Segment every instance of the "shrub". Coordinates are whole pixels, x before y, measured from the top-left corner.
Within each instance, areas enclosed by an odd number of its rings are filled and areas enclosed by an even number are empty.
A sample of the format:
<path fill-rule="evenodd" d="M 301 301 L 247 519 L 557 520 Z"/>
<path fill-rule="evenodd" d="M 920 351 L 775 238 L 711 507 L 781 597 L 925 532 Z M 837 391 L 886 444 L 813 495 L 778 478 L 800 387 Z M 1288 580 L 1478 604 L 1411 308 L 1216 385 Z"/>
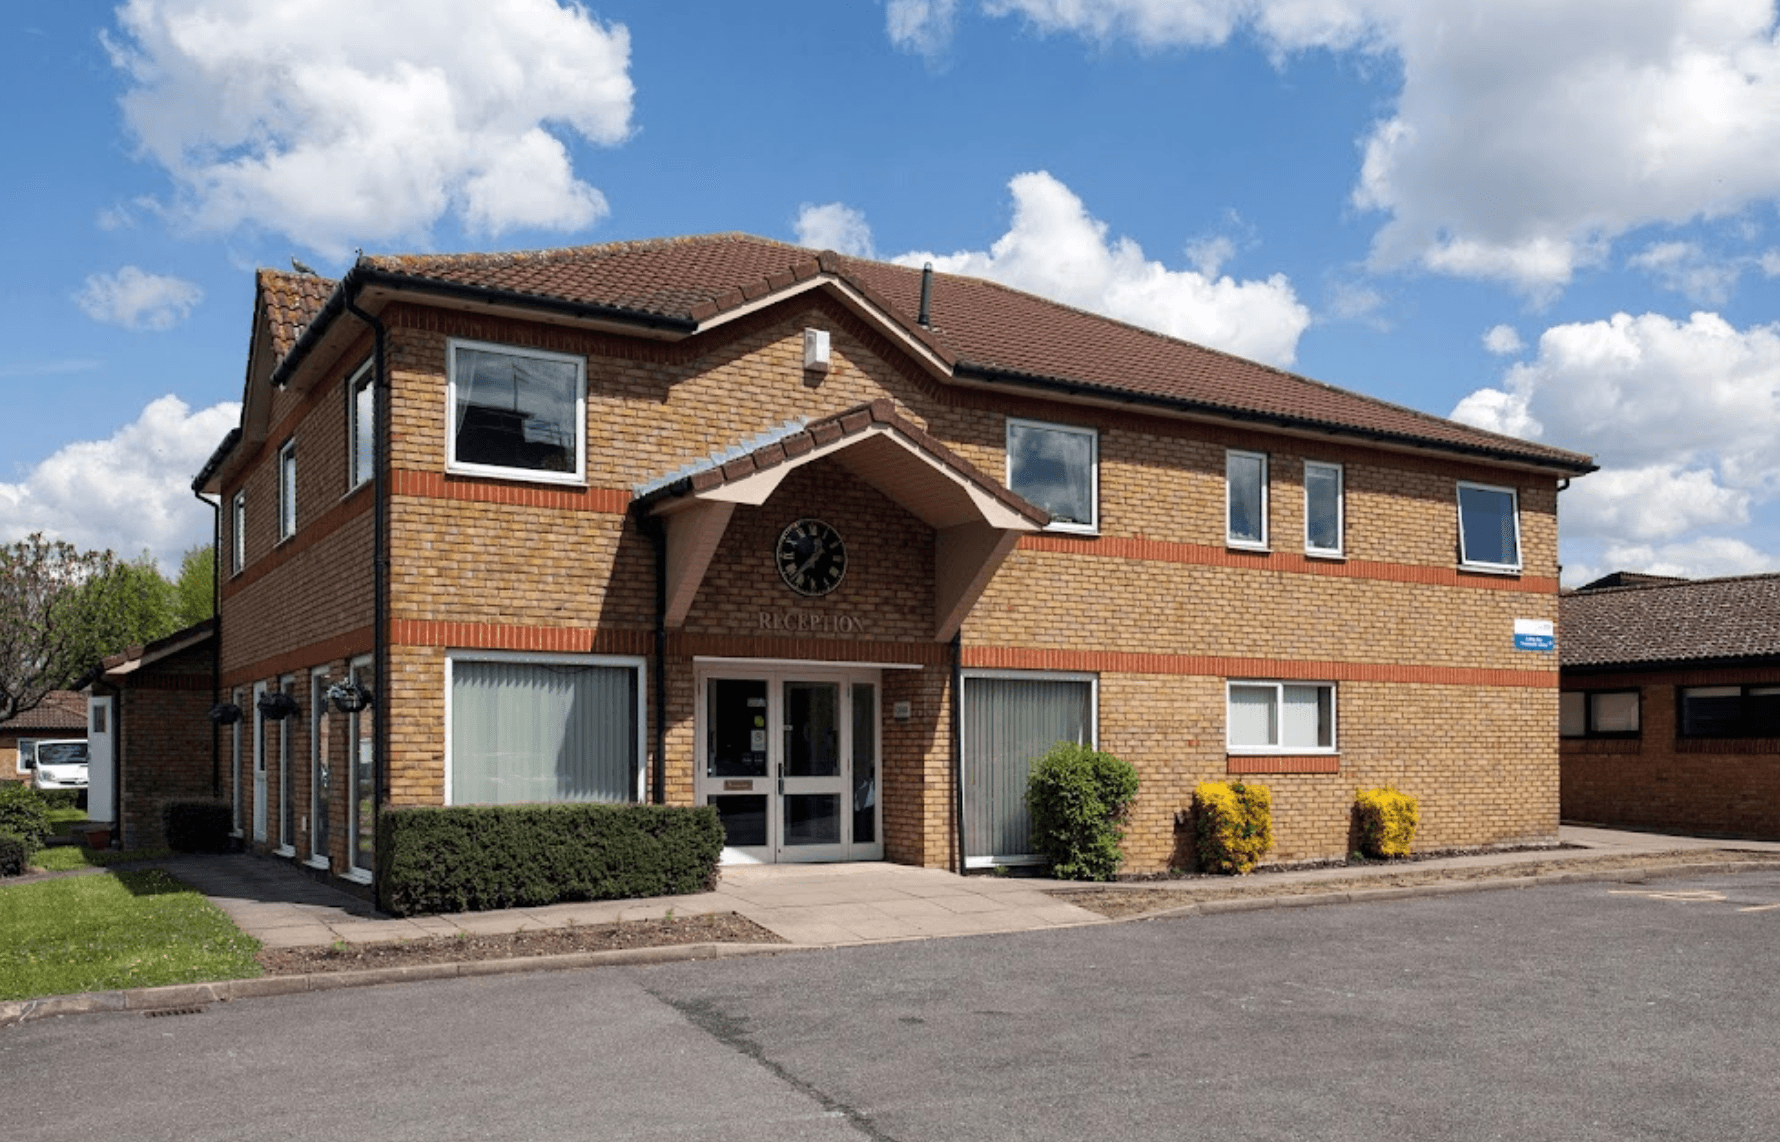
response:
<path fill-rule="evenodd" d="M 707 890 L 714 886 L 725 835 L 715 807 L 677 807 L 633 804 L 548 805 L 387 808 L 380 814 L 376 849 L 382 909 L 398 915 L 511 908 L 559 902 L 658 896 Z"/>
<path fill-rule="evenodd" d="M 26 843 L 25 839 L 14 833 L 0 831 L 0 877 L 18 876 L 24 872 L 35 850 Z"/>
<path fill-rule="evenodd" d="M 37 791 L 20 782 L 0 781 L 0 832 L 9 833 L 21 838 L 34 854 L 52 830 L 47 806 Z"/>
<path fill-rule="evenodd" d="M 38 795 L 49 809 L 67 809 L 82 808 L 83 794 L 87 791 L 78 789 L 54 789 L 52 790 L 37 790 Z"/>
<path fill-rule="evenodd" d="M 1035 763 L 1027 784 L 1026 803 L 1031 813 L 1034 846 L 1047 860 L 1054 876 L 1069 879 L 1101 881 L 1113 878 L 1122 863 L 1123 828 L 1140 782 L 1133 767 L 1112 755 L 1080 745 L 1060 742 Z"/>
<path fill-rule="evenodd" d="M 1417 798 L 1388 787 L 1360 791 L 1356 797 L 1355 810 L 1362 853 L 1375 859 L 1401 858 L 1408 855 L 1419 820 Z"/>
<path fill-rule="evenodd" d="M 1202 870 L 1229 873 L 1248 873 L 1271 846 L 1271 796 L 1267 786 L 1240 783 L 1208 782 L 1197 785 L 1194 792 L 1196 834 L 1199 865 Z"/>
<path fill-rule="evenodd" d="M 168 848 L 176 852 L 211 853 L 229 852 L 232 847 L 233 812 L 228 802 L 200 800 L 196 801 L 169 801 L 162 808 L 164 834 Z"/>

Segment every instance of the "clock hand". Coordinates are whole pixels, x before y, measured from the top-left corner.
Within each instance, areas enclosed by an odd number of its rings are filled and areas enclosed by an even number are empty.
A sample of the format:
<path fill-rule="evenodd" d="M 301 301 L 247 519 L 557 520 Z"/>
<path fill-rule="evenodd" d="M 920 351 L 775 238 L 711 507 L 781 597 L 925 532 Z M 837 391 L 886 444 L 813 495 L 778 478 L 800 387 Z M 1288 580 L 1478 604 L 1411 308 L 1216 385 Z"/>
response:
<path fill-rule="evenodd" d="M 818 539 L 816 551 L 803 563 L 797 569 L 795 574 L 801 575 L 810 569 L 826 552 L 825 546 Z"/>

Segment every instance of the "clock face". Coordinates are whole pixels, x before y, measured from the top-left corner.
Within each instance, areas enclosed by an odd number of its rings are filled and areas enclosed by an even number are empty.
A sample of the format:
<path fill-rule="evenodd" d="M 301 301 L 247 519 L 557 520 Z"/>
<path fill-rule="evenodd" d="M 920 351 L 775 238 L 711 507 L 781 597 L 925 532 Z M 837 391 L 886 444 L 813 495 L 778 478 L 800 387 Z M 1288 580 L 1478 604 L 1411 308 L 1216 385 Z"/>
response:
<path fill-rule="evenodd" d="M 845 575 L 847 558 L 843 540 L 831 526 L 819 520 L 803 519 L 793 523 L 784 530 L 777 543 L 775 557 L 781 576 L 791 589 L 805 596 L 819 596 L 829 593 L 839 585 Z"/>

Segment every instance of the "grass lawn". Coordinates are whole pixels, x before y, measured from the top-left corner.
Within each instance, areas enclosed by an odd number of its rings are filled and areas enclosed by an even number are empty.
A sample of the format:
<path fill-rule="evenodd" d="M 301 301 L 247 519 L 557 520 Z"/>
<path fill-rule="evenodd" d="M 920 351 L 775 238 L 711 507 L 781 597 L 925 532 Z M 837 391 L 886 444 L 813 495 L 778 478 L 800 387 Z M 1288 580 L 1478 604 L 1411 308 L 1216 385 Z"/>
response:
<path fill-rule="evenodd" d="M 150 869 L 52 880 L 0 888 L 0 1001 L 91 991 L 253 977 L 262 973 L 254 957 L 260 942 L 244 934 L 198 892 L 159 869 Z"/>
<path fill-rule="evenodd" d="M 69 806 L 65 808 L 51 808 L 47 810 L 51 835 L 68 835 L 71 826 L 88 821 L 88 811 Z"/>
<path fill-rule="evenodd" d="M 169 855 L 169 850 L 165 848 L 120 851 L 112 850 L 94 850 L 83 844 L 50 847 L 39 850 L 29 862 L 32 867 L 45 871 L 65 871 L 87 867 L 101 867 L 122 862 L 163 858 Z"/>

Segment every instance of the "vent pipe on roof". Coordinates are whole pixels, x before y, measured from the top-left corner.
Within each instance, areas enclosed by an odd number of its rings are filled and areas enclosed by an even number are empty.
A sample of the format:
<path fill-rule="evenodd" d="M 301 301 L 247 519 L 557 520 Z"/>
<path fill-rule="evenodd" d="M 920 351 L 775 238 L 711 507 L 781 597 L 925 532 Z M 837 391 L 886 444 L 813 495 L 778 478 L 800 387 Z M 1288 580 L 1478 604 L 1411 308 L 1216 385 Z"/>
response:
<path fill-rule="evenodd" d="M 918 324 L 924 328 L 931 327 L 930 312 L 933 275 L 933 268 L 931 262 L 927 262 L 923 266 L 918 316 Z"/>

